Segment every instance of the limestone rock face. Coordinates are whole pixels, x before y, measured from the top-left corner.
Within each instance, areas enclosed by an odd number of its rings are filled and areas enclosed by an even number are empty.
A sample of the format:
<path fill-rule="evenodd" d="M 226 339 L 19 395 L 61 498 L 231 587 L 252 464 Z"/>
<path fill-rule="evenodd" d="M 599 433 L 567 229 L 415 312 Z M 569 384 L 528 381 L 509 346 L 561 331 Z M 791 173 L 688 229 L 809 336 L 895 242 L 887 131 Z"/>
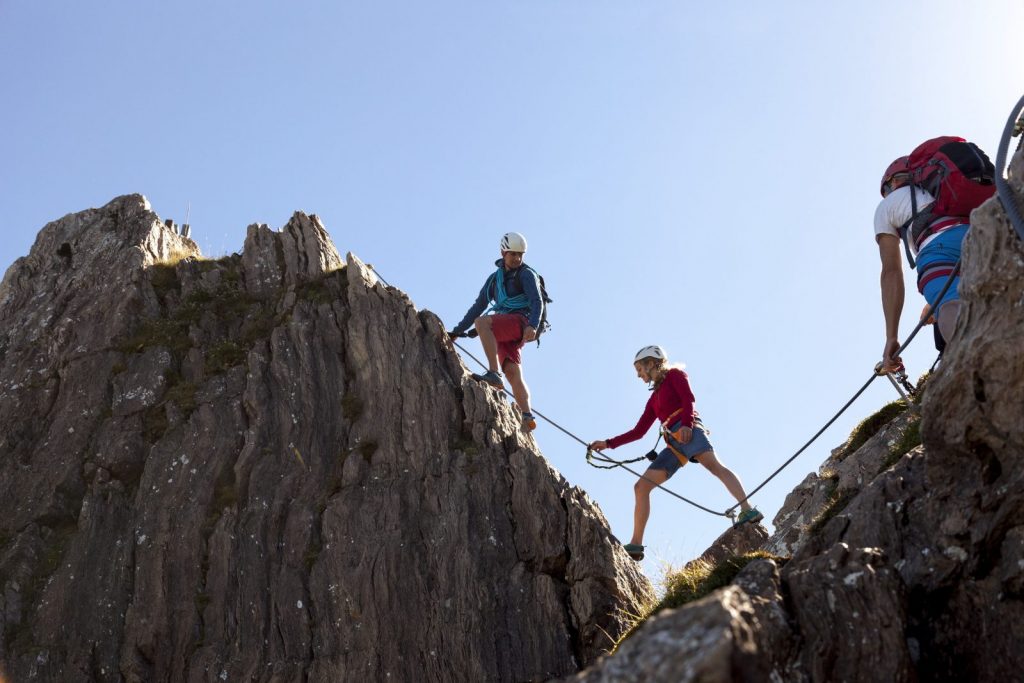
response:
<path fill-rule="evenodd" d="M 776 591 L 753 588 L 748 573 L 768 561 L 750 563 L 730 586 L 682 608 L 661 612 L 608 657 L 572 680 L 599 681 L 656 680 L 689 681 L 764 680 L 825 681 L 1018 680 L 1024 665 L 1024 463 L 1024 249 L 995 198 L 972 213 L 972 227 L 964 246 L 961 318 L 941 365 L 925 391 L 920 415 L 905 411 L 852 453 L 842 447 L 792 492 L 775 519 L 776 532 L 762 547 L 772 553 L 789 557 L 777 574 Z M 1011 169 L 1011 186 L 1024 198 L 1024 157 L 1017 155 Z M 904 453 L 898 442 L 919 422 L 923 444 Z"/>
<path fill-rule="evenodd" d="M 343 263 L 317 217 L 297 213 L 281 231 L 251 226 L 242 255 L 202 261 L 195 245 L 166 227 L 137 194 L 47 225 L 29 256 L 10 267 L 0 287 L 0 500 L 8 501 L 0 525 L 0 669 L 9 680 L 140 681 L 535 680 L 567 675 L 594 660 L 626 626 L 623 616 L 651 597 L 651 586 L 612 538 L 602 514 L 583 492 L 570 486 L 541 456 L 533 439 L 520 433 L 515 412 L 495 391 L 472 381 L 455 353 L 444 348 L 441 322 L 429 312 L 417 312 L 402 292 L 384 286 L 351 254 Z"/>

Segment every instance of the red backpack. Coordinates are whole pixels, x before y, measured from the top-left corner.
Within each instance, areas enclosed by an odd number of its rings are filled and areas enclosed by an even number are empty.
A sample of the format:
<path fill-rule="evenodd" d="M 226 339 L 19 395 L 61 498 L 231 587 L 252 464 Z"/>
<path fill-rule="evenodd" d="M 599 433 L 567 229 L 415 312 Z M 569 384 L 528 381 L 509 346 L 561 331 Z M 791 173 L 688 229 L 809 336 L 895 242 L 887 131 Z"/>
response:
<path fill-rule="evenodd" d="M 899 229 L 912 268 L 915 264 L 909 250 L 909 238 L 919 248 L 926 238 L 938 231 L 933 225 L 938 219 L 946 217 L 968 219 L 971 212 L 995 193 L 995 169 L 987 155 L 976 145 L 956 136 L 941 136 L 922 143 L 908 156 L 907 169 L 910 179 L 913 214 L 911 219 Z M 923 207 L 918 208 L 915 187 L 921 187 L 936 199 Z"/>

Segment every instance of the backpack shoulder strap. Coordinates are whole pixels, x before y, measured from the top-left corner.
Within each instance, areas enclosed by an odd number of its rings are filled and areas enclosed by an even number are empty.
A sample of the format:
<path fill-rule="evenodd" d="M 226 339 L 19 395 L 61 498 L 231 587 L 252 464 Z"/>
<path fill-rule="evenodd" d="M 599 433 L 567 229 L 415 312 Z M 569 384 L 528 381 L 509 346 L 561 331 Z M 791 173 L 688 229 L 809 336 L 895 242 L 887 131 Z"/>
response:
<path fill-rule="evenodd" d="M 897 230 L 899 234 L 904 246 L 906 256 L 911 269 L 916 268 L 916 262 L 912 254 L 909 244 L 909 240 L 912 239 L 912 230 L 918 215 L 918 207 L 916 193 L 916 188 L 912 182 L 910 188 L 912 213 L 910 218 Z"/>
<path fill-rule="evenodd" d="M 540 273 L 530 266 L 524 263 L 523 266 L 531 272 L 537 277 L 541 299 L 545 304 L 554 302 L 548 295 L 545 282 L 543 277 Z"/>

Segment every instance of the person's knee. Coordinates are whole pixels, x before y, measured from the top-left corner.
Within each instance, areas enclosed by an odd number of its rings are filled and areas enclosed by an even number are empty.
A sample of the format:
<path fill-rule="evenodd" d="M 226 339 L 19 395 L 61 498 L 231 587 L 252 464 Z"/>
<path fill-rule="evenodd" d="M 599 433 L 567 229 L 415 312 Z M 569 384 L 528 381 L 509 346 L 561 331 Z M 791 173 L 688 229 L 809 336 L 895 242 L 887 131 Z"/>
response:
<path fill-rule="evenodd" d="M 634 483 L 634 493 L 639 497 L 644 497 L 648 496 L 653 488 L 653 484 L 645 480 L 641 479 Z"/>
<path fill-rule="evenodd" d="M 521 369 L 519 364 L 507 359 L 503 365 L 502 369 L 506 376 L 512 381 L 517 381 L 521 379 Z"/>
<path fill-rule="evenodd" d="M 711 473 L 717 475 L 721 473 L 725 469 L 717 459 L 716 459 L 711 451 L 706 451 L 694 457 L 696 460 Z"/>

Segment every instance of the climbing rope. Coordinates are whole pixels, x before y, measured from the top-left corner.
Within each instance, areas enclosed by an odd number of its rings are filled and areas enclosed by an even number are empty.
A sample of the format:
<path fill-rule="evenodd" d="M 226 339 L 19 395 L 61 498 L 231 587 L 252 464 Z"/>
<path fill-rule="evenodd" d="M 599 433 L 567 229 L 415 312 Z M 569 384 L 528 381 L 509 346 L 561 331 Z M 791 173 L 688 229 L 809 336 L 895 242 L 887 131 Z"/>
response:
<path fill-rule="evenodd" d="M 602 455 L 595 456 L 594 451 L 588 446 L 586 454 L 586 461 L 589 466 L 599 469 L 614 469 L 622 465 L 635 463 L 645 460 L 654 461 L 657 455 L 655 451 L 651 450 L 648 454 L 632 459 L 619 461 L 607 458 Z M 601 465 L 595 464 L 594 460 L 614 463 L 609 465 Z"/>
<path fill-rule="evenodd" d="M 599 452 L 593 452 L 585 441 L 536 409 L 531 412 L 572 439 L 587 447 L 587 461 L 591 466 L 603 469 L 612 469 L 621 468 L 646 481 L 668 494 L 701 510 L 713 515 L 736 519 L 736 510 L 761 490 L 808 448 L 866 391 L 873 381 L 881 375 L 876 370 L 854 395 L 802 446 L 744 498 L 722 512 L 706 507 L 679 494 L 629 467 L 630 464 L 649 457 L 645 456 L 631 460 L 620 461 L 608 457 Z M 898 357 L 911 343 L 931 315 L 933 308 L 930 304 L 916 326 L 894 355 Z M 940 302 L 959 273 L 960 261 L 958 260 L 935 300 Z M 486 371 L 489 367 L 452 338 L 452 344 Z M 372 264 L 366 264 L 386 286 L 392 287 Z M 501 391 L 514 400 L 514 395 L 502 386 Z M 592 460 L 608 463 L 607 466 L 595 465 Z"/>
<path fill-rule="evenodd" d="M 806 443 L 767 478 L 741 501 L 727 510 L 727 512 L 734 509 L 748 500 L 760 490 L 791 463 L 812 444 L 849 408 L 880 374 L 877 369 L 872 375 L 844 406 Z M 929 305 L 918 324 L 897 351 L 895 355 L 897 357 L 908 347 L 930 316 L 934 307 Z M 941 302 L 942 298 L 946 293 L 959 272 L 960 266 L 959 259 L 936 298 L 936 302 Z"/>
<path fill-rule="evenodd" d="M 627 466 L 627 465 L 647 458 L 647 456 L 642 456 L 633 460 L 621 461 L 611 459 L 599 454 L 594 454 L 587 442 L 535 408 L 531 412 L 545 421 L 572 439 L 587 447 L 588 463 L 601 469 L 610 469 L 621 468 L 650 483 L 670 495 L 711 514 L 730 518 L 732 515 L 721 513 L 706 507 L 681 495 Z M 476 357 L 456 341 L 452 340 L 453 344 L 464 354 L 473 360 L 485 370 L 489 367 Z M 607 466 L 594 465 L 590 460 L 594 459 L 611 464 Z M 502 386 L 501 391 L 514 400 L 514 395 Z"/>
<path fill-rule="evenodd" d="M 647 458 L 646 456 L 627 461 L 618 461 L 592 452 L 588 443 L 553 420 L 535 408 L 532 413 L 542 419 L 572 439 L 587 447 L 588 461 L 594 459 L 611 464 L 607 467 L 598 465 L 590 464 L 601 469 L 610 469 L 621 468 L 652 484 L 666 493 L 676 498 L 713 515 L 732 518 L 735 514 L 722 513 L 706 507 L 679 494 L 627 466 L 627 465 Z M 489 367 L 463 346 L 453 339 L 452 344 L 486 371 Z M 386 286 L 392 287 L 372 264 L 366 264 Z M 501 391 L 514 400 L 514 395 L 502 386 Z"/>
<path fill-rule="evenodd" d="M 1016 198 L 1005 177 L 1007 158 L 1007 153 L 1011 137 L 1021 136 L 1017 151 L 1024 145 L 1024 116 L 1022 112 L 1024 108 L 1024 96 L 1014 108 L 1006 124 L 997 153 L 995 182 L 999 199 L 1007 215 L 1019 237 L 1024 241 L 1024 218 Z"/>

